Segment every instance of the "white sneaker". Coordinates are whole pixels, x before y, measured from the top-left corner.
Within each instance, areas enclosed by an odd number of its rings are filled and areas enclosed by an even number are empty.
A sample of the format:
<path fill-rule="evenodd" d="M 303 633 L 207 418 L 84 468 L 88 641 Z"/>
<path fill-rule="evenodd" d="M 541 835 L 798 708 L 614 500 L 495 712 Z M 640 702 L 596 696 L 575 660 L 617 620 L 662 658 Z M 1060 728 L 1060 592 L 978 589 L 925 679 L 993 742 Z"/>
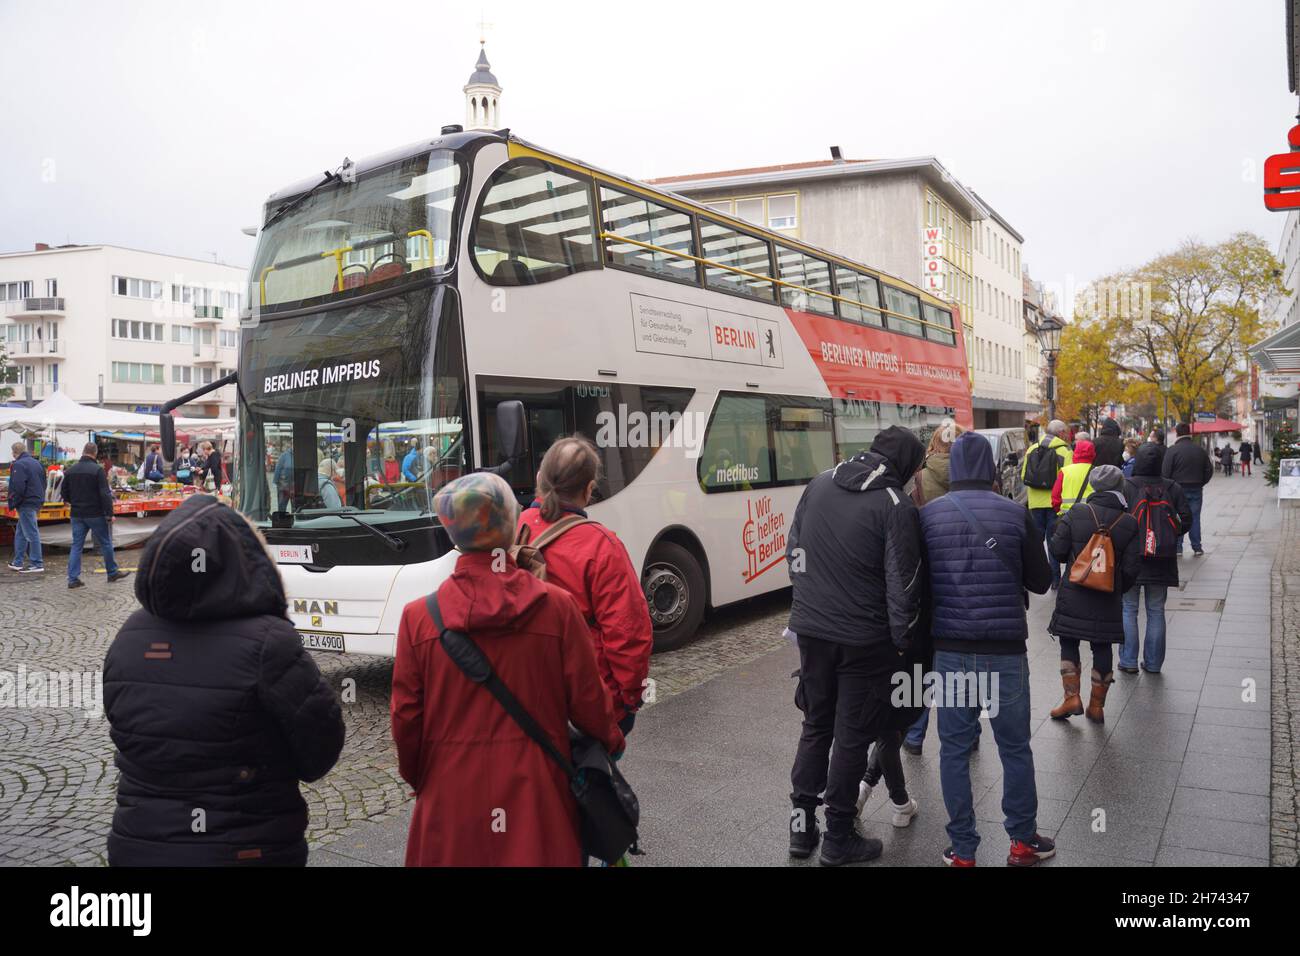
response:
<path fill-rule="evenodd" d="M 906 805 L 898 805 L 890 801 L 890 808 L 892 812 L 892 823 L 894 827 L 901 828 L 907 827 L 920 809 L 915 798 L 909 798 Z"/>
<path fill-rule="evenodd" d="M 857 816 L 860 816 L 873 791 L 873 787 L 864 781 L 860 781 L 859 790 L 856 807 Z"/>

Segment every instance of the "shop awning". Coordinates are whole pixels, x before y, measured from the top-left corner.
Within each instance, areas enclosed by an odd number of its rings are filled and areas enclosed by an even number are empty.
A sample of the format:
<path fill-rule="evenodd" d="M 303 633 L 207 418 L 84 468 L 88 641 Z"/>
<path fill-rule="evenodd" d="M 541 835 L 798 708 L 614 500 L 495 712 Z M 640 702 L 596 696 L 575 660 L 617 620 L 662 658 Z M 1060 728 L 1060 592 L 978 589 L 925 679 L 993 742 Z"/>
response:
<path fill-rule="evenodd" d="M 1300 322 L 1293 322 L 1263 340 L 1248 351 L 1252 358 L 1264 372 L 1277 373 L 1300 372 Z"/>
<path fill-rule="evenodd" d="M 1192 426 L 1194 434 L 1208 434 L 1241 431 L 1246 427 L 1240 423 L 1219 418 L 1215 418 L 1213 421 L 1207 422 L 1195 421 Z"/>

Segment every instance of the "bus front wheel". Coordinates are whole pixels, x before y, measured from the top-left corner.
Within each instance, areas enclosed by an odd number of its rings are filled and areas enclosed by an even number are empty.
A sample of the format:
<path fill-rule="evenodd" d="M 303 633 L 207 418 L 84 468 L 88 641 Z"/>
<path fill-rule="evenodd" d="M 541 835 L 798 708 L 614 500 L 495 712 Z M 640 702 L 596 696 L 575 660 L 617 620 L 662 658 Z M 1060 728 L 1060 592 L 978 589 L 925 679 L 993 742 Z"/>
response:
<path fill-rule="evenodd" d="M 655 652 L 677 649 L 687 643 L 694 635 L 702 620 L 705 608 L 705 578 L 699 562 L 690 551 L 674 543 L 665 541 L 657 544 L 651 551 L 643 577 L 643 587 L 654 629 L 653 638 Z"/>

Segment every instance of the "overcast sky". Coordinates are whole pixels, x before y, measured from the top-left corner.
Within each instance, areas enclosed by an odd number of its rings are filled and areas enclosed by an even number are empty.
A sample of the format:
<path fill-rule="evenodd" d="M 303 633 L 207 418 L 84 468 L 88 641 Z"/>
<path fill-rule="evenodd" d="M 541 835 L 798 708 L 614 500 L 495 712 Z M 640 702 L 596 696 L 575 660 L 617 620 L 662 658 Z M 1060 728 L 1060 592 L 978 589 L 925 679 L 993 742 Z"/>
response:
<path fill-rule="evenodd" d="M 536 143 L 637 178 L 824 158 L 833 143 L 852 159 L 934 155 L 1026 237 L 1025 258 L 1035 277 L 1066 287 L 1169 249 L 1188 236 L 1217 240 L 1240 228 L 1257 231 L 1276 248 L 1283 217 L 1263 209 L 1260 169 L 1264 156 L 1284 151 L 1297 100 L 1287 91 L 1283 1 L 893 0 L 631 4 L 566 2 L 244 2 L 79 2 L 0 0 L 5 129 L 0 141 L 0 251 L 30 248 L 34 242 L 111 243 L 248 265 L 254 244 L 239 229 L 256 223 L 261 202 L 275 189 L 341 163 L 423 138 L 464 119 L 463 86 L 477 58 L 480 15 L 487 20 L 487 52 L 501 85 L 504 123 Z"/>

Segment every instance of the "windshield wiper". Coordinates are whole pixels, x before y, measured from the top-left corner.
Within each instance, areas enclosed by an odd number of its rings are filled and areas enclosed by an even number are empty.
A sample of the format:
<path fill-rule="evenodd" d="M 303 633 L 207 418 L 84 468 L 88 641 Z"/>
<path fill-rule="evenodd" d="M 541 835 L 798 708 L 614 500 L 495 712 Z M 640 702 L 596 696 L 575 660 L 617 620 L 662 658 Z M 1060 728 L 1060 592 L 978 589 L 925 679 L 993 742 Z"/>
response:
<path fill-rule="evenodd" d="M 267 229 L 289 212 L 296 208 L 323 187 L 339 179 L 339 175 L 335 172 L 326 171 L 322 180 L 302 195 L 278 208 L 274 214 L 266 222 L 263 226 L 263 230 Z"/>
<path fill-rule="evenodd" d="M 380 514 L 385 513 L 380 511 L 360 511 L 352 506 L 345 506 L 337 509 L 308 509 L 298 513 L 300 520 L 310 520 L 317 517 L 335 516 L 355 521 L 361 527 L 372 534 L 382 539 L 388 547 L 397 552 L 403 551 L 408 546 L 406 541 L 362 520 L 360 514 Z"/>

